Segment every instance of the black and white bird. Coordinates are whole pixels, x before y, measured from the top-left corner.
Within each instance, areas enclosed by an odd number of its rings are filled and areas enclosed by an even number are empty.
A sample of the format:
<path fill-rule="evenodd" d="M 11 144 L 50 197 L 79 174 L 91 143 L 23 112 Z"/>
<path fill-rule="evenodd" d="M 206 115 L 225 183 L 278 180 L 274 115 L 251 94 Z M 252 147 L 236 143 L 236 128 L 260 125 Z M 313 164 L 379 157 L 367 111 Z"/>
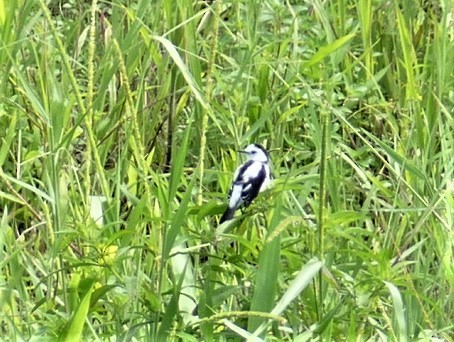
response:
<path fill-rule="evenodd" d="M 244 150 L 238 151 L 247 154 L 247 161 L 235 171 L 233 183 L 229 195 L 229 202 L 228 207 L 220 219 L 220 223 L 222 223 L 233 218 L 235 211 L 242 206 L 247 206 L 256 198 L 259 193 L 267 188 L 271 181 L 271 175 L 269 161 L 269 155 L 265 148 L 259 144 L 250 144 Z"/>

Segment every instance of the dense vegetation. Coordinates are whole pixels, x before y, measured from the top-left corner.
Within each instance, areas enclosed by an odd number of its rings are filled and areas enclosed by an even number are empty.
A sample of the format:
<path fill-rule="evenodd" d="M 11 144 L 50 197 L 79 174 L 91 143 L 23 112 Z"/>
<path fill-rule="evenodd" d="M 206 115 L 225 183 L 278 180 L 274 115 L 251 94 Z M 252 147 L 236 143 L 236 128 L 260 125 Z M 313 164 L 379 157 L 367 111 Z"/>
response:
<path fill-rule="evenodd" d="M 8 340 L 153 340 L 216 341 L 235 340 L 358 341 L 453 340 L 454 323 L 454 119 L 454 8 L 450 0 L 228 1 L 149 0 L 125 1 L 0 0 L 0 214 L 0 332 Z M 270 148 L 275 184 L 232 222 L 218 226 L 233 172 L 242 159 L 236 151 L 251 142 L 261 143 Z"/>

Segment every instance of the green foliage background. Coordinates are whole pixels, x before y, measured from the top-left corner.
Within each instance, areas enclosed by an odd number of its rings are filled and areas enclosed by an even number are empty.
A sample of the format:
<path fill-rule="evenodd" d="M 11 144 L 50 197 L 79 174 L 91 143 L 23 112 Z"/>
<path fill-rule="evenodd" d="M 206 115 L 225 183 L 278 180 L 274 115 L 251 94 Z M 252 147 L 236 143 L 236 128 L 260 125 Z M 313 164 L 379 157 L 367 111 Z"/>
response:
<path fill-rule="evenodd" d="M 159 0 L 115 1 L 0 0 L 0 332 L 8 340 L 146 340 L 223 341 L 227 340 L 424 341 L 453 340 L 454 286 L 454 158 L 454 30 L 452 1 L 397 0 L 305 1 L 286 0 L 217 1 Z M 263 143 L 271 152 L 276 182 L 229 225 L 217 227 L 233 172 L 241 159 L 235 151 L 251 142 Z"/>

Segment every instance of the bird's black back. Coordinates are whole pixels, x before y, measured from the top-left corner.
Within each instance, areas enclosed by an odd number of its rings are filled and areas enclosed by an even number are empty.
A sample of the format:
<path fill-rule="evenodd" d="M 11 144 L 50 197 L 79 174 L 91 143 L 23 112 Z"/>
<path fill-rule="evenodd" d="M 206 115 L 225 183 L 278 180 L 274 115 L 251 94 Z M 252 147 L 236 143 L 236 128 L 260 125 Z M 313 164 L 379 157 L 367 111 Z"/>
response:
<path fill-rule="evenodd" d="M 250 160 L 244 164 L 240 167 L 237 178 L 235 180 L 233 186 L 242 184 L 242 190 L 241 197 L 243 202 L 246 207 L 256 198 L 265 179 L 266 175 L 265 167 L 262 163 L 257 177 L 245 178 L 244 175 L 245 170 L 249 167 L 254 163 L 258 162 Z"/>

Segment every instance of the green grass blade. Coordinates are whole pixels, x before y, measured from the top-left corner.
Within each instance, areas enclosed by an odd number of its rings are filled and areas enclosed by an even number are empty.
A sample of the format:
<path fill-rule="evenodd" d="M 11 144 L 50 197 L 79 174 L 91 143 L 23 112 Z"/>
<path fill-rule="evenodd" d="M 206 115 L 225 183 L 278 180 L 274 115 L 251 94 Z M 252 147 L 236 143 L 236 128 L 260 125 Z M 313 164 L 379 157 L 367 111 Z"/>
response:
<path fill-rule="evenodd" d="M 280 315 L 287 307 L 292 301 L 296 299 L 307 286 L 312 282 L 314 278 L 321 269 L 323 265 L 322 262 L 316 259 L 313 259 L 304 265 L 297 275 L 290 284 L 288 288 L 283 295 L 271 312 L 271 314 Z"/>
<path fill-rule="evenodd" d="M 180 56 L 175 46 L 172 42 L 165 38 L 160 36 L 152 36 L 156 41 L 160 42 L 167 51 L 179 69 L 186 81 L 194 96 L 202 106 L 203 108 L 207 109 L 211 108 L 205 99 L 201 91 L 199 86 L 195 80 L 194 76 L 191 73 L 189 69 Z"/>
<path fill-rule="evenodd" d="M 288 288 L 273 309 L 272 309 L 270 314 L 278 316 L 282 314 L 286 309 L 301 293 L 314 279 L 320 271 L 323 265 L 322 262 L 316 259 L 313 259 L 304 265 L 297 275 L 290 284 Z M 265 328 L 267 323 L 263 323 L 254 331 L 253 335 L 256 336 L 260 335 Z"/>
<path fill-rule="evenodd" d="M 341 48 L 351 41 L 356 35 L 356 33 L 351 33 L 346 35 L 325 46 L 321 47 L 311 58 L 304 63 L 304 66 L 309 67 L 313 66 L 319 63 L 327 57 Z"/>
<path fill-rule="evenodd" d="M 80 341 L 82 338 L 83 328 L 89 311 L 91 298 L 93 291 L 94 281 L 92 281 L 90 286 L 85 290 L 87 290 L 83 295 L 83 297 L 74 315 L 69 323 L 68 330 L 63 339 L 61 340 L 72 342 Z"/>
<path fill-rule="evenodd" d="M 252 298 L 250 310 L 254 312 L 270 312 L 274 304 L 277 285 L 277 280 L 280 270 L 280 237 L 273 237 L 275 238 L 265 244 L 261 253 L 259 261 L 258 268 L 255 280 L 255 290 Z M 281 218 L 281 213 L 279 203 L 274 211 L 270 225 L 268 234 L 272 234 L 274 230 L 279 225 Z M 259 327 L 263 320 L 263 318 L 254 316 L 249 318 L 248 323 L 248 331 L 253 332 Z"/>
<path fill-rule="evenodd" d="M 394 318 L 397 324 L 396 329 L 397 331 L 398 341 L 403 342 L 408 341 L 407 326 L 406 321 L 405 310 L 400 291 L 396 286 L 389 282 L 385 281 L 385 284 L 388 288 L 390 292 L 392 299 L 394 311 Z"/>

